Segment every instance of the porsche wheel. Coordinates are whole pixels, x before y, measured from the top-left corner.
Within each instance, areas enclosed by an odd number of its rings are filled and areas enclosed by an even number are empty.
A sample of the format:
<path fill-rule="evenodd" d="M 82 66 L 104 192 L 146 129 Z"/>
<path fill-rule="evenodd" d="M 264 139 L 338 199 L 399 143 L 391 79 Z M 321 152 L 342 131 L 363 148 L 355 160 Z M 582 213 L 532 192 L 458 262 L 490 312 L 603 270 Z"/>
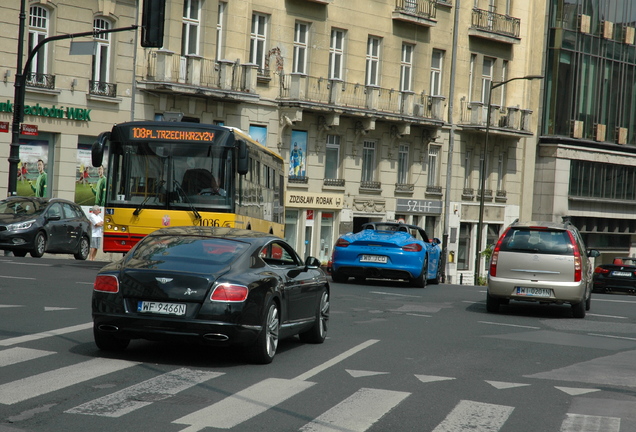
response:
<path fill-rule="evenodd" d="M 318 344 L 323 343 L 326 337 L 327 329 L 328 325 L 330 304 L 329 301 L 329 295 L 325 287 L 323 288 L 318 305 L 317 306 L 316 315 L 313 327 L 307 331 L 299 334 L 300 340 L 304 342 Z"/>
<path fill-rule="evenodd" d="M 426 287 L 427 279 L 428 257 L 428 256 L 424 259 L 424 263 L 421 274 L 416 278 L 413 279 L 413 286 L 417 288 L 424 288 Z"/>

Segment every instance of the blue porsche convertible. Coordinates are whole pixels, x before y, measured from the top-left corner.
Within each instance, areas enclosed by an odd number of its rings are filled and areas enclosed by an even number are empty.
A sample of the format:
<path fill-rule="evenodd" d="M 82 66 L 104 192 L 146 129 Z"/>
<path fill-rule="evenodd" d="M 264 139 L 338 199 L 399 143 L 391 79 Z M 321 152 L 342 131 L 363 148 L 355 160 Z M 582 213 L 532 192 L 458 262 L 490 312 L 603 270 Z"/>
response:
<path fill-rule="evenodd" d="M 394 222 L 372 222 L 363 225 L 360 232 L 343 234 L 337 241 L 334 247 L 331 268 L 331 275 L 334 282 L 346 282 L 349 277 L 353 277 L 358 281 L 362 281 L 368 278 L 407 280 L 416 287 L 424 288 L 428 282 L 435 284 L 440 282 L 441 266 L 440 262 L 441 250 L 439 239 L 430 239 L 423 228 L 417 226 Z"/>

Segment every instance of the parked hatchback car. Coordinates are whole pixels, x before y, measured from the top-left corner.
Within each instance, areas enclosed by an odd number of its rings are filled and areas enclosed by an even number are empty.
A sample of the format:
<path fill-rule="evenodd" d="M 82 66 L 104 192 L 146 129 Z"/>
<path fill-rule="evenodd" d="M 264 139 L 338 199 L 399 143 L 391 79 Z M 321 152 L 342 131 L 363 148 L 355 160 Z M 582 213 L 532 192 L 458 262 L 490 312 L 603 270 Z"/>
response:
<path fill-rule="evenodd" d="M 28 253 L 37 258 L 42 257 L 44 253 L 58 253 L 73 254 L 77 260 L 86 260 L 88 256 L 90 247 L 91 229 L 90 223 L 80 206 L 70 201 L 58 198 L 10 197 L 0 201 L 0 250 L 12 251 L 15 256 L 23 257 Z"/>
<path fill-rule="evenodd" d="M 598 250 L 587 250 L 579 232 L 568 220 L 562 223 L 546 222 L 533 222 L 521 223 L 517 221 L 506 229 L 495 246 L 491 259 L 488 277 L 487 300 L 487 311 L 497 312 L 501 304 L 508 304 L 510 300 L 537 302 L 544 304 L 571 304 L 573 317 L 584 318 L 591 305 L 592 279 L 593 273 L 589 258 L 599 256 Z"/>
<path fill-rule="evenodd" d="M 331 264 L 327 264 L 334 282 L 346 282 L 350 276 L 360 281 L 368 278 L 395 279 L 407 280 L 416 287 L 424 288 L 428 282 L 436 284 L 440 282 L 441 272 L 440 257 L 441 253 L 440 240 L 429 237 L 422 227 L 395 222 L 372 222 L 363 225 L 360 232 L 343 234 L 336 242 L 332 256 Z"/>
<path fill-rule="evenodd" d="M 248 230 L 216 227 L 168 227 L 145 236 L 122 260 L 107 265 L 96 275 L 92 301 L 95 343 L 101 350 L 121 350 L 127 347 L 131 339 L 138 338 L 161 341 L 187 341 L 204 345 L 244 347 L 251 360 L 257 363 L 270 363 L 275 356 L 279 339 L 296 335 L 304 342 L 321 343 L 325 340 L 329 315 L 330 293 L 329 284 L 317 258 L 308 257 L 304 262 L 290 245 L 277 236 Z"/>

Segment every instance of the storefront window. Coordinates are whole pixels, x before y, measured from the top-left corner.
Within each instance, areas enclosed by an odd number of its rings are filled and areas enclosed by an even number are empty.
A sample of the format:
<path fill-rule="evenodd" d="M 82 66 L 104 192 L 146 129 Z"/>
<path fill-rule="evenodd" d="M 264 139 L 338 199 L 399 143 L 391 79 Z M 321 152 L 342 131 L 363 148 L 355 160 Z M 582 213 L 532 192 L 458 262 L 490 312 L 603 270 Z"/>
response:
<path fill-rule="evenodd" d="M 470 237 L 470 224 L 466 223 L 460 223 L 459 242 L 458 246 L 457 269 L 459 270 L 469 270 L 469 265 Z"/>
<path fill-rule="evenodd" d="M 320 249 L 319 258 L 322 264 L 326 265 L 331 255 L 334 241 L 333 237 L 333 233 L 334 213 L 328 212 L 323 212 L 321 219 L 320 242 Z"/>
<path fill-rule="evenodd" d="M 298 250 L 297 238 L 298 210 L 286 210 L 285 216 L 285 220 L 284 237 L 287 242 Z"/>

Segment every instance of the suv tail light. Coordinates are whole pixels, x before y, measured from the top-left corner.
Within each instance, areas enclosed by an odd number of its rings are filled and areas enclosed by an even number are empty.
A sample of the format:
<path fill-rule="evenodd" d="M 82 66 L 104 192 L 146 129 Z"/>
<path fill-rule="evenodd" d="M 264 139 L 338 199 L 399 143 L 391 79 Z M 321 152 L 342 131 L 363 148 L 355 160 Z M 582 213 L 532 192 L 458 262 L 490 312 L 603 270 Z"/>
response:
<path fill-rule="evenodd" d="M 492 253 L 491 258 L 489 270 L 489 275 L 491 276 L 496 277 L 497 273 L 497 262 L 501 244 L 503 239 L 504 239 L 510 228 L 507 228 L 504 232 L 500 237 L 495 246 Z"/>
<path fill-rule="evenodd" d="M 242 302 L 247 298 L 248 294 L 248 289 L 245 285 L 227 284 L 218 284 L 214 289 L 210 297 L 211 301 L 234 302 Z"/>
<path fill-rule="evenodd" d="M 409 244 L 402 247 L 402 250 L 408 252 L 420 252 L 422 249 L 422 245 L 417 243 L 411 243 L 413 244 Z"/>
<path fill-rule="evenodd" d="M 580 282 L 582 278 L 582 260 L 580 251 L 573 235 L 569 230 L 567 235 L 569 235 L 570 241 L 573 246 L 574 260 L 574 282 Z"/>
<path fill-rule="evenodd" d="M 113 275 L 98 275 L 95 280 L 94 285 L 94 291 L 109 293 L 119 293 L 119 285 L 117 277 Z"/>

